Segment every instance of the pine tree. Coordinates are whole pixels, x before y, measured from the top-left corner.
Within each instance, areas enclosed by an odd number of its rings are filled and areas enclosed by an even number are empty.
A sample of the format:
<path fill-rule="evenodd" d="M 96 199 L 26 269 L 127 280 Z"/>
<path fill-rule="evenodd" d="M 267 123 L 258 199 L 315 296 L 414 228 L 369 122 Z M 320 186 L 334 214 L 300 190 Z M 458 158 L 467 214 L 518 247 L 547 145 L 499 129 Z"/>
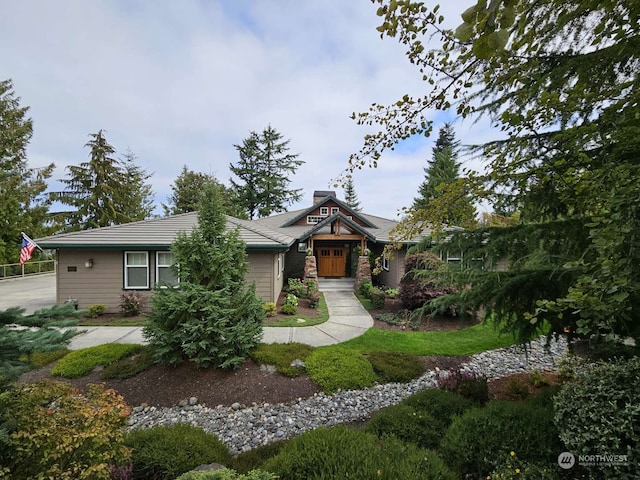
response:
<path fill-rule="evenodd" d="M 287 206 L 300 200 L 302 196 L 301 189 L 288 189 L 290 178 L 304 161 L 298 159 L 298 154 L 288 154 L 289 146 L 289 140 L 284 141 L 282 135 L 269 125 L 260 135 L 252 131 L 249 137 L 243 140 L 242 145 L 233 145 L 239 151 L 240 161 L 236 164 L 230 164 L 229 169 L 239 179 L 238 183 L 231 178 L 232 189 L 236 192 L 238 202 L 244 209 L 249 219 L 268 216 L 273 213 L 284 212 Z"/>
<path fill-rule="evenodd" d="M 345 203 L 351 207 L 354 211 L 359 212 L 361 211 L 361 208 L 355 188 L 354 182 L 352 176 L 347 177 L 344 189 L 345 195 Z"/>
<path fill-rule="evenodd" d="M 261 337 L 264 313 L 261 299 L 256 295 L 255 285 L 245 288 L 245 275 L 248 269 L 245 244 L 240 240 L 238 230 L 227 230 L 227 223 L 222 204 L 220 187 L 210 184 L 205 187 L 205 195 L 198 209 L 198 224 L 189 235 L 181 232 L 172 247 L 177 274 L 180 280 L 179 288 L 157 289 L 152 298 L 152 312 L 144 332 L 160 361 L 174 365 L 190 358 L 200 367 L 215 366 L 222 368 L 238 368 Z"/>
<path fill-rule="evenodd" d="M 32 121 L 27 117 L 28 107 L 20 107 L 20 98 L 15 96 L 11 80 L 2 80 L 0 84 L 0 264 L 14 263 L 18 261 L 22 237 L 20 232 L 24 232 L 33 238 L 50 233 L 47 224 L 49 207 L 51 202 L 43 195 L 47 187 L 47 181 L 53 172 L 54 163 L 38 169 L 29 168 L 26 153 L 27 146 L 32 136 Z"/>
<path fill-rule="evenodd" d="M 459 142 L 455 138 L 455 133 L 451 124 L 447 123 L 440 129 L 438 138 L 432 151 L 432 159 L 428 161 L 428 166 L 424 169 L 425 178 L 419 188 L 419 197 L 415 198 L 412 207 L 414 212 L 427 209 L 433 200 L 443 195 L 443 185 L 453 185 L 460 177 L 460 165 L 457 160 L 458 156 Z M 454 202 L 450 202 L 442 220 L 448 225 L 461 226 L 468 226 L 474 223 L 475 215 L 475 208 L 467 195 L 463 195 Z"/>
<path fill-rule="evenodd" d="M 82 230 L 126 223 L 146 218 L 151 214 L 151 204 L 150 200 L 151 190 L 146 181 L 150 176 L 147 172 L 134 164 L 135 157 L 130 154 L 123 162 L 115 157 L 116 149 L 106 141 L 103 130 L 99 130 L 96 134 L 89 134 L 90 140 L 85 146 L 90 148 L 90 160 L 79 165 L 68 165 L 69 177 L 61 181 L 67 187 L 64 191 L 55 193 L 53 197 L 73 209 L 56 214 L 63 220 L 67 230 Z"/>

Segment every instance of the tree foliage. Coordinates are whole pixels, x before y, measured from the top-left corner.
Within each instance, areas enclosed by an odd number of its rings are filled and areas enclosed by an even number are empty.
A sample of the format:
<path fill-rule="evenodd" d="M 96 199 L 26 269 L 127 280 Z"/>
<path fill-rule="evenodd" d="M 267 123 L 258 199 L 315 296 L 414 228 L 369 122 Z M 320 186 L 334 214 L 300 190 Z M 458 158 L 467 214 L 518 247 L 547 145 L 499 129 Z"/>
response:
<path fill-rule="evenodd" d="M 355 185 L 352 176 L 349 176 L 346 180 L 344 187 L 345 203 L 351 207 L 354 211 L 359 212 L 362 210 L 360 204 L 357 193 L 355 189 Z"/>
<path fill-rule="evenodd" d="M 234 145 L 238 152 L 240 159 L 237 164 L 230 164 L 229 169 L 240 181 L 231 180 L 232 187 L 236 194 L 239 203 L 245 211 L 249 219 L 268 216 L 273 213 L 285 212 L 287 206 L 300 200 L 302 195 L 300 189 L 289 189 L 290 178 L 304 162 L 298 159 L 298 154 L 290 154 L 288 145 L 290 141 L 284 140 L 282 135 L 269 125 L 259 134 L 252 131 L 249 137 L 243 140 L 242 145 Z"/>
<path fill-rule="evenodd" d="M 124 160 L 116 159 L 116 149 L 107 142 L 103 130 L 97 132 L 89 135 L 90 139 L 85 146 L 90 149 L 90 160 L 77 165 L 67 166 L 68 177 L 61 181 L 66 187 L 63 191 L 54 193 L 53 197 L 65 205 L 73 209 L 59 214 L 68 230 L 82 230 L 132 222 L 148 218 L 152 212 L 151 187 L 145 182 L 152 176 L 135 164 L 135 156 L 128 151 Z"/>
<path fill-rule="evenodd" d="M 27 117 L 28 107 L 20 106 L 20 98 L 14 94 L 12 80 L 1 80 L 0 85 L 0 264 L 18 262 L 22 237 L 20 232 L 24 232 L 33 238 L 50 233 L 46 225 L 48 219 L 49 201 L 43 194 L 47 187 L 47 181 L 53 173 L 54 163 L 40 168 L 29 168 L 26 150 L 33 133 L 32 120 Z"/>
<path fill-rule="evenodd" d="M 186 359 L 192 359 L 198 366 L 205 367 L 212 365 L 224 368 L 235 368 L 241 365 L 251 349 L 255 348 L 261 336 L 264 313 L 261 299 L 256 295 L 255 285 L 245 288 L 244 279 L 248 266 L 244 242 L 240 239 L 238 229 L 227 229 L 227 219 L 223 212 L 220 188 L 210 184 L 206 186 L 203 201 L 198 211 L 198 224 L 189 235 L 181 232 L 172 247 L 176 269 L 180 281 L 179 288 L 160 288 L 152 296 L 152 312 L 144 332 L 156 352 L 158 360 L 175 365 Z"/>
<path fill-rule="evenodd" d="M 172 193 L 168 200 L 168 204 L 162 204 L 165 215 L 174 215 L 196 211 L 203 199 L 206 186 L 212 184 L 222 189 L 221 199 L 224 207 L 225 213 L 240 218 L 246 218 L 246 214 L 242 208 L 237 202 L 233 191 L 228 189 L 217 180 L 214 175 L 197 172 L 190 170 L 184 165 L 180 174 L 175 180 L 172 186 Z"/>
<path fill-rule="evenodd" d="M 455 138 L 455 133 L 451 124 L 447 122 L 440 130 L 433 151 L 432 159 L 427 161 L 428 165 L 424 170 L 425 178 L 419 187 L 419 196 L 415 199 L 409 214 L 412 222 L 417 222 L 426 210 L 434 203 L 443 213 L 442 223 L 449 225 L 471 227 L 475 225 L 475 208 L 470 198 L 464 190 L 457 192 L 453 189 L 453 185 L 460 179 L 460 165 L 457 159 L 458 155 L 459 143 Z M 446 203 L 438 198 L 446 196 Z M 451 197 L 451 192 L 456 192 L 455 198 Z M 443 188 L 449 185 L 449 189 Z"/>
<path fill-rule="evenodd" d="M 466 307 L 481 307 L 506 320 L 506 326 L 518 332 L 522 340 L 548 320 L 556 333 L 566 328 L 584 335 L 638 335 L 640 323 L 640 245 L 635 232 L 639 231 L 640 184 L 635 180 L 640 172 L 640 88 L 640 5 L 634 1 L 604 2 L 593 0 L 546 0 L 535 2 L 520 0 L 479 1 L 462 13 L 463 22 L 455 31 L 444 29 L 437 6 L 431 9 L 419 2 L 374 0 L 381 18 L 380 35 L 394 37 L 407 46 L 407 54 L 426 82 L 426 92 L 420 97 L 405 96 L 390 107 L 374 104 L 369 111 L 353 116 L 361 124 L 380 124 L 382 131 L 366 137 L 363 148 L 350 159 L 352 168 L 378 161 L 384 150 L 416 133 L 430 134 L 432 126 L 429 116 L 433 110 L 454 110 L 460 117 L 487 118 L 504 137 L 476 147 L 476 152 L 486 160 L 485 171 L 471 174 L 462 188 L 498 206 L 517 209 L 517 223 L 491 226 L 449 236 L 455 247 L 470 248 L 462 252 L 468 260 L 482 258 L 488 263 L 506 262 L 508 271 L 485 271 L 469 268 L 461 270 L 458 280 L 472 287 L 449 299 Z M 424 39 L 440 39 L 441 48 L 427 49 Z M 439 212 L 431 212 L 436 221 Z"/>

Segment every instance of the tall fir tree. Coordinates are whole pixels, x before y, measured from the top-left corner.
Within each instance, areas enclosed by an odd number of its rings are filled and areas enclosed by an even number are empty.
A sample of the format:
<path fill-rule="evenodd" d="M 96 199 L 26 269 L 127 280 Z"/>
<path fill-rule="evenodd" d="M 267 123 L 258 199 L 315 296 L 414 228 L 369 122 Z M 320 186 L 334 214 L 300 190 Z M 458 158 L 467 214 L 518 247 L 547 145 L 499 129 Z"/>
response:
<path fill-rule="evenodd" d="M 345 203 L 351 207 L 354 211 L 359 212 L 361 211 L 360 203 L 355 189 L 355 185 L 352 176 L 348 176 L 345 183 L 344 190 L 345 199 Z"/>
<path fill-rule="evenodd" d="M 89 135 L 90 139 L 86 145 L 90 150 L 90 160 L 77 165 L 68 166 L 69 177 L 62 180 L 65 190 L 53 194 L 54 198 L 73 209 L 58 213 L 63 220 L 66 231 L 82 230 L 132 222 L 150 217 L 151 205 L 150 201 L 151 189 L 145 181 L 151 176 L 133 162 L 135 158 L 131 153 L 124 161 L 116 159 L 116 149 L 107 142 L 103 130 Z"/>
<path fill-rule="evenodd" d="M 261 299 L 256 294 L 255 283 L 247 288 L 244 278 L 248 270 L 246 246 L 240 238 L 237 229 L 227 229 L 227 218 L 224 213 L 220 187 L 210 183 L 205 186 L 204 198 L 198 209 L 198 223 L 189 236 L 182 231 L 172 246 L 177 277 L 181 280 L 177 288 L 158 289 L 152 297 L 152 312 L 144 332 L 154 349 L 158 360 L 172 365 L 191 358 L 198 366 L 204 367 L 212 365 L 223 368 L 237 368 L 260 340 L 264 312 Z"/>
<path fill-rule="evenodd" d="M 508 265 L 507 271 L 485 271 L 466 267 L 456 276 L 465 289 L 433 306 L 455 303 L 460 310 L 482 307 L 490 318 L 499 319 L 502 327 L 515 331 L 523 342 L 544 328 L 551 333 L 573 332 L 599 340 L 613 340 L 618 335 L 640 337 L 640 241 L 634 233 L 640 230 L 640 124 L 640 49 L 636 48 L 640 34 L 640 9 L 636 0 L 605 2 L 594 0 L 551 0 L 540 2 L 517 0 L 479 2 L 461 13 L 463 22 L 455 31 L 443 29 L 441 13 L 418 2 L 391 2 L 379 0 L 380 32 L 405 44 L 410 61 L 420 67 L 427 92 L 417 99 L 408 95 L 388 109 L 374 103 L 369 112 L 352 116 L 361 124 L 377 123 L 384 128 L 366 138 L 362 149 L 349 159 L 353 168 L 380 159 L 383 150 L 416 133 L 430 133 L 432 109 L 453 109 L 462 117 L 487 118 L 504 137 L 481 145 L 475 150 L 486 162 L 484 171 L 467 178 L 463 187 L 508 212 L 516 208 L 516 221 L 451 235 L 447 247 L 463 251 L 464 258 Z M 423 42 L 433 40 L 432 33 L 442 41 L 440 49 L 428 50 Z"/>
<path fill-rule="evenodd" d="M 22 238 L 21 231 L 33 238 L 51 233 L 47 225 L 49 208 L 51 203 L 44 193 L 47 188 L 47 181 L 52 175 L 54 164 L 50 164 L 40 168 L 29 168 L 26 150 L 32 136 L 33 128 L 31 119 L 27 117 L 28 107 L 20 106 L 20 98 L 14 94 L 12 80 L 2 80 L 0 84 L 0 264 L 13 263 L 18 262 Z"/>
<path fill-rule="evenodd" d="M 261 134 L 252 131 L 249 137 L 243 140 L 242 145 L 234 145 L 238 152 L 240 159 L 237 164 L 230 164 L 229 168 L 239 181 L 231 180 L 232 188 L 236 192 L 237 200 L 246 212 L 249 219 L 268 216 L 273 213 L 285 212 L 287 206 L 299 201 L 302 197 L 301 189 L 289 189 L 290 178 L 304 162 L 298 159 L 298 154 L 288 154 L 290 140 L 283 140 L 283 136 L 269 125 Z"/>
<path fill-rule="evenodd" d="M 455 139 L 455 133 L 450 123 L 446 123 L 439 131 L 439 135 L 432 150 L 432 159 L 427 161 L 428 165 L 424 170 L 426 176 L 419 188 L 419 196 L 415 198 L 412 207 L 415 216 L 419 216 L 421 210 L 426 210 L 435 199 L 443 195 L 443 185 L 453 185 L 460 177 L 460 164 L 457 160 L 459 147 L 459 141 Z M 463 226 L 467 227 L 475 223 L 475 208 L 470 197 L 462 194 L 453 201 L 448 203 L 447 210 L 443 215 L 441 221 L 451 226 Z"/>

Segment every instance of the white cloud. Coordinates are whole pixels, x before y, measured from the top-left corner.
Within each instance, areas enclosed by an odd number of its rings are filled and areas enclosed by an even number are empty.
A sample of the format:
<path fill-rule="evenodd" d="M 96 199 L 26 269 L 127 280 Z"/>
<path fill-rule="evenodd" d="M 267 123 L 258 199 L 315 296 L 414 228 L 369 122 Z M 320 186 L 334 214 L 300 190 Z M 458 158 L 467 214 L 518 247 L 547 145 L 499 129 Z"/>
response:
<path fill-rule="evenodd" d="M 192 170 L 213 173 L 226 184 L 230 175 L 228 165 L 238 159 L 235 147 L 252 131 L 260 131 L 269 124 L 290 140 L 290 149 L 306 162 L 292 180 L 291 187 L 304 189 L 304 201 L 294 208 L 309 205 L 313 190 L 333 188 L 330 183 L 347 165 L 348 155 L 359 150 L 366 130 L 348 118 L 351 112 L 365 111 L 372 102 L 389 103 L 406 93 L 419 94 L 422 87 L 417 70 L 404 58 L 404 48 L 392 39 L 381 40 L 375 28 L 379 23 L 375 5 L 365 1 L 326 0 L 318 3 L 292 0 L 213 0 L 157 1 L 71 0 L 26 0 L 3 5 L 3 27 L 0 31 L 0 78 L 13 78 L 15 89 L 34 121 L 34 135 L 29 148 L 29 166 L 37 167 L 52 161 L 57 164 L 56 179 L 64 176 L 64 166 L 86 161 L 88 134 L 104 128 L 108 140 L 122 154 L 128 147 L 137 155 L 139 164 L 152 173 L 157 203 L 166 202 L 171 184 L 185 163 Z M 431 154 L 432 139 L 427 139 L 386 154 L 377 169 L 357 171 L 354 177 L 358 196 L 367 213 L 393 218 L 401 207 L 410 205 L 424 176 L 423 168 Z M 470 127 L 464 124 L 457 133 L 462 142 L 477 141 L 491 132 L 484 126 Z M 446 15 L 459 9 L 448 6 Z M 450 23 L 457 24 L 458 12 Z"/>

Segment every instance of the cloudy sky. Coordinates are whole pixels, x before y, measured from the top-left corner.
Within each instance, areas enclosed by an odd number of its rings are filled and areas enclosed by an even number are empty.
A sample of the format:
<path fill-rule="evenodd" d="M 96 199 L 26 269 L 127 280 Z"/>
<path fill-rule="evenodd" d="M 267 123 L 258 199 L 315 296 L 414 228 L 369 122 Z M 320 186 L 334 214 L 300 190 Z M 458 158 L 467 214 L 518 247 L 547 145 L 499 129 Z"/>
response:
<path fill-rule="evenodd" d="M 59 0 L 23 0 L 4 2 L 0 30 L 0 79 L 13 79 L 15 90 L 34 122 L 34 134 L 28 150 L 30 168 L 55 162 L 54 180 L 66 176 L 65 166 L 88 160 L 87 135 L 104 129 L 108 140 L 121 154 L 130 149 L 150 174 L 157 204 L 167 201 L 172 184 L 184 165 L 194 171 L 214 174 L 222 183 L 229 184 L 229 164 L 239 160 L 234 144 L 241 144 L 251 131 L 260 132 L 269 124 L 290 141 L 290 150 L 305 162 L 293 177 L 291 187 L 304 189 L 303 201 L 290 208 L 308 207 L 314 190 L 333 189 L 331 182 L 347 165 L 348 156 L 358 150 L 367 131 L 349 118 L 351 113 L 365 111 L 372 102 L 391 103 L 406 93 L 419 95 L 422 86 L 416 69 L 407 62 L 402 46 L 389 39 L 381 40 L 375 28 L 379 23 L 375 6 L 368 0 Z M 415 139 L 384 156 L 377 169 L 356 171 L 354 179 L 359 201 L 366 212 L 394 219 L 402 207 L 410 205 L 424 176 L 423 168 L 430 157 L 434 139 Z M 464 143 L 478 142 L 489 130 L 469 122 L 456 124 L 457 137 Z M 469 1 L 442 10 L 452 26 L 459 24 L 459 14 Z M 440 114 L 434 117 L 436 129 L 452 117 Z"/>

